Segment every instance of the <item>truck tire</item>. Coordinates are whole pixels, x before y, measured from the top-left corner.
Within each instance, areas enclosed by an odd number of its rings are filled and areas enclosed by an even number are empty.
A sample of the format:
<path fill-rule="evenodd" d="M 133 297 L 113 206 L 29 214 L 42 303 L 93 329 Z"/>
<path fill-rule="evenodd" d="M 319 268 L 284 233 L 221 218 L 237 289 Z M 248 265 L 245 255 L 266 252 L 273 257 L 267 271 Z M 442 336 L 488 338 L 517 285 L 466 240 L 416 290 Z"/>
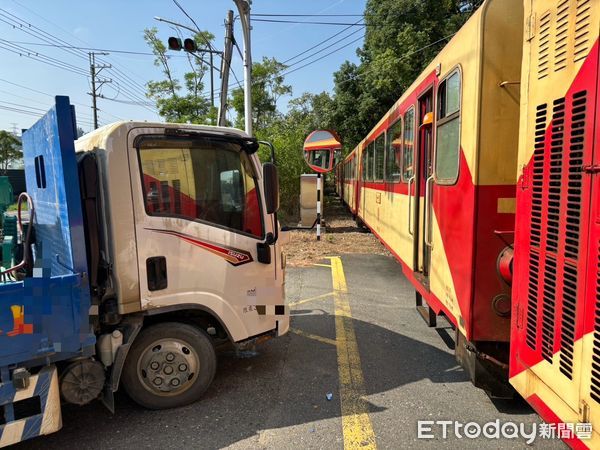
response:
<path fill-rule="evenodd" d="M 154 409 L 167 409 L 185 405 L 199 400 L 213 380 L 216 369 L 216 354 L 210 338 L 203 330 L 187 324 L 170 322 L 154 325 L 142 330 L 130 349 L 123 371 L 122 379 L 125 390 L 134 401 L 145 408 Z"/>

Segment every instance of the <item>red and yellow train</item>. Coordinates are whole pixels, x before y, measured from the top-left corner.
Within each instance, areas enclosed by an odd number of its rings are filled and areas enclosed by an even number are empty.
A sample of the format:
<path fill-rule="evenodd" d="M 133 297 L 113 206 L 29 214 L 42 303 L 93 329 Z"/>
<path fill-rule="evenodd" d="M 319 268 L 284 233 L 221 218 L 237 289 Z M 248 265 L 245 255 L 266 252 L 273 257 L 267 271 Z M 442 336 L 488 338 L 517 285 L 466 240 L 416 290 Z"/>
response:
<path fill-rule="evenodd" d="M 574 435 L 565 441 L 574 447 L 600 448 L 600 157 L 599 134 L 600 108 L 598 68 L 600 20 L 600 2 L 593 0 L 487 0 L 475 13 L 336 170 L 336 189 L 353 214 L 393 253 L 416 290 L 416 306 L 430 326 L 435 326 L 437 316 L 443 313 L 456 329 L 456 356 L 475 384 L 496 397 L 510 397 L 513 387 L 550 423 L 590 423 L 593 430 L 589 439 L 581 440 Z"/>

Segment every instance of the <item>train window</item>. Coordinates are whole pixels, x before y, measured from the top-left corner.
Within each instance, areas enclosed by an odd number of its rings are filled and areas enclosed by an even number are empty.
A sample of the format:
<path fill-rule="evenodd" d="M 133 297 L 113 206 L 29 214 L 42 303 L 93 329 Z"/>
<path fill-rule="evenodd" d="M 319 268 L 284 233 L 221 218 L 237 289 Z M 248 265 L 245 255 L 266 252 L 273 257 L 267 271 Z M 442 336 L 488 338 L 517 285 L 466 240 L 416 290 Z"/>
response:
<path fill-rule="evenodd" d="M 435 161 L 435 171 L 436 183 L 441 184 L 450 185 L 455 183 L 458 177 L 459 165 L 460 143 L 460 97 L 461 91 L 460 72 L 457 70 L 441 82 L 438 88 L 438 110 L 436 144 Z"/>
<path fill-rule="evenodd" d="M 413 106 L 405 113 L 404 122 L 402 156 L 402 181 L 407 182 L 414 174 L 414 127 L 415 111 Z"/>
<path fill-rule="evenodd" d="M 374 179 L 377 181 L 383 181 L 384 179 L 385 150 L 385 132 L 376 139 L 374 143 L 375 161 L 375 166 Z"/>
<path fill-rule="evenodd" d="M 263 229 L 259 199 L 253 167 L 246 153 L 239 150 L 239 145 L 213 141 L 209 139 L 187 140 L 169 140 L 147 139 L 140 143 L 139 154 L 142 177 L 143 196 L 147 214 L 151 216 L 174 217 L 205 222 L 235 230 L 257 237 L 263 237 Z"/>
<path fill-rule="evenodd" d="M 373 181 L 374 177 L 374 165 L 375 167 L 374 161 L 374 142 L 371 142 L 368 147 L 368 163 L 367 168 L 368 166 L 367 180 L 372 181 Z"/>
<path fill-rule="evenodd" d="M 402 138 L 402 122 L 401 118 L 396 122 L 394 123 L 387 133 L 386 162 L 386 181 L 391 182 L 400 182 L 400 160 L 402 145 L 401 146 Z"/>
<path fill-rule="evenodd" d="M 368 152 L 367 147 L 364 147 L 362 151 L 362 180 L 365 181 L 369 178 L 367 176 L 368 168 Z"/>

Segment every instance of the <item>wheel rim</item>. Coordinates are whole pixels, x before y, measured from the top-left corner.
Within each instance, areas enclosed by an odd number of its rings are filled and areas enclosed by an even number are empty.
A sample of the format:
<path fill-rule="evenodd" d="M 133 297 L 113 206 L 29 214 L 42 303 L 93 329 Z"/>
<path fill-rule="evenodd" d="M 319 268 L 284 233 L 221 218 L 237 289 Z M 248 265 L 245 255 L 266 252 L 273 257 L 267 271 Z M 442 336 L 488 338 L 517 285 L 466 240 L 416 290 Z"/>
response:
<path fill-rule="evenodd" d="M 137 374 L 142 385 L 149 391 L 156 395 L 163 396 L 175 396 L 179 395 L 191 387 L 198 376 L 200 363 L 198 355 L 191 345 L 180 339 L 161 339 L 153 342 L 144 349 L 138 361 Z"/>

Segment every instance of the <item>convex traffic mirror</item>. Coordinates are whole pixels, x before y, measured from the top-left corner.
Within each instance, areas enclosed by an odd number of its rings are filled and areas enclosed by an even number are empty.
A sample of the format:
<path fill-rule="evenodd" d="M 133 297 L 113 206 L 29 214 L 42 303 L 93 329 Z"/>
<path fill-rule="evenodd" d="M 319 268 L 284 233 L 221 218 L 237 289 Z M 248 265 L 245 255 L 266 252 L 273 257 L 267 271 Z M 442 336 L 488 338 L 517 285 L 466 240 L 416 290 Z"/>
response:
<path fill-rule="evenodd" d="M 315 130 L 305 140 L 303 148 L 305 160 L 311 169 L 318 173 L 326 173 L 331 171 L 337 164 L 340 160 L 341 154 L 341 143 L 339 137 L 334 131 L 324 130 Z"/>

